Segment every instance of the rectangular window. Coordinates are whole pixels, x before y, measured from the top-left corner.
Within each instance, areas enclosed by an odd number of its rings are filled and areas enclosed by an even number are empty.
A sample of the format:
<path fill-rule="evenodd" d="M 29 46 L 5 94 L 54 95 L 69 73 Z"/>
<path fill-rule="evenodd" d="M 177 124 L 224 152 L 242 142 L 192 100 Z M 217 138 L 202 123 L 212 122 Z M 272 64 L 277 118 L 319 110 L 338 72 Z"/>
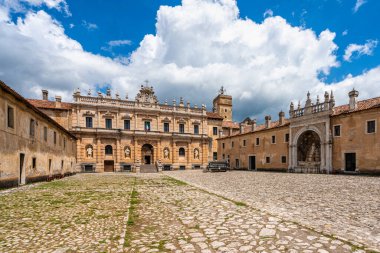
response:
<path fill-rule="evenodd" d="M 222 143 L 222 147 L 224 150 L 225 146 L 225 143 Z"/>
<path fill-rule="evenodd" d="M 64 150 L 66 147 L 66 138 L 64 138 L 63 140 Z"/>
<path fill-rule="evenodd" d="M 34 156 L 32 159 L 32 168 L 35 169 L 36 167 L 36 159 Z"/>
<path fill-rule="evenodd" d="M 269 164 L 271 159 L 270 158 L 268 155 L 266 158 L 266 163 Z"/>
<path fill-rule="evenodd" d="M 281 162 L 284 163 L 286 163 L 286 156 L 282 156 L 281 158 Z"/>
<path fill-rule="evenodd" d="M 9 106 L 8 105 L 7 112 L 7 126 L 10 128 L 14 128 L 14 108 L 13 108 Z"/>
<path fill-rule="evenodd" d="M 105 119 L 105 123 L 106 129 L 112 129 L 112 119 Z"/>
<path fill-rule="evenodd" d="M 145 121 L 144 124 L 144 130 L 147 131 L 151 131 L 151 128 L 150 121 Z"/>
<path fill-rule="evenodd" d="M 92 128 L 93 126 L 93 118 L 91 117 L 86 117 L 86 128 Z"/>
<path fill-rule="evenodd" d="M 55 131 L 54 130 L 53 136 L 54 144 L 56 144 L 57 139 L 57 135 Z"/>
<path fill-rule="evenodd" d="M 30 134 L 30 137 L 34 137 L 35 135 L 35 121 L 34 119 L 30 119 L 30 130 L 29 128 L 30 132 L 29 130 Z"/>
<path fill-rule="evenodd" d="M 243 140 L 243 147 L 246 147 L 246 140 Z"/>
<path fill-rule="evenodd" d="M 225 154 L 223 154 L 222 157 L 223 160 L 225 160 Z"/>
<path fill-rule="evenodd" d="M 130 130 L 130 120 L 124 120 L 124 130 Z"/>
<path fill-rule="evenodd" d="M 334 125 L 334 136 L 336 137 L 340 137 L 341 135 L 341 126 L 340 125 L 336 125 L 335 127 Z"/>
<path fill-rule="evenodd" d="M 256 146 L 259 146 L 260 144 L 260 139 L 258 138 L 256 138 Z"/>
<path fill-rule="evenodd" d="M 216 161 L 217 159 L 217 152 L 213 152 L 213 160 Z"/>
<path fill-rule="evenodd" d="M 213 127 L 213 135 L 218 135 L 218 128 L 217 127 Z"/>
<path fill-rule="evenodd" d="M 372 121 L 367 121 L 367 133 L 375 133 L 376 131 L 376 124 L 375 120 L 370 120 Z"/>
<path fill-rule="evenodd" d="M 44 136 L 44 141 L 47 142 L 48 134 L 47 127 L 44 127 L 44 134 L 43 132 Z"/>
<path fill-rule="evenodd" d="M 184 124 L 179 124 L 179 131 L 180 133 L 184 133 L 185 131 L 185 129 Z"/>
<path fill-rule="evenodd" d="M 232 141 L 231 146 L 233 149 L 234 145 L 234 142 Z"/>
<path fill-rule="evenodd" d="M 289 141 L 289 133 L 286 133 L 285 136 L 285 142 L 288 143 Z"/>
<path fill-rule="evenodd" d="M 235 162 L 236 168 L 239 168 L 240 167 L 239 160 L 240 159 L 236 159 Z"/>
<path fill-rule="evenodd" d="M 272 136 L 272 144 L 275 144 L 276 142 L 276 136 Z"/>
<path fill-rule="evenodd" d="M 164 132 L 169 132 L 170 131 L 170 127 L 169 123 L 165 122 L 164 125 Z"/>
<path fill-rule="evenodd" d="M 199 125 L 194 125 L 194 134 L 199 134 Z"/>

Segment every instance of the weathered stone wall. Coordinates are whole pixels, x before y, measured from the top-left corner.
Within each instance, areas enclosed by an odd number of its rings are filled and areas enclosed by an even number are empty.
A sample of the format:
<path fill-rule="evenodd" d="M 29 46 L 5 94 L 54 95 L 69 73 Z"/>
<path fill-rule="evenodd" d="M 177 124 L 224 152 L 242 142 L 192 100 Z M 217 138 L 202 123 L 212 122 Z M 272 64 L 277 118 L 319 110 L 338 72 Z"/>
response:
<path fill-rule="evenodd" d="M 76 146 L 75 141 L 72 136 L 62 130 L 53 123 L 46 120 L 48 116 L 44 117 L 34 111 L 21 101 L 11 94 L 0 88 L 0 152 L 1 156 L 0 163 L 0 187 L 14 186 L 31 182 L 42 180 L 55 175 L 63 175 L 66 173 L 76 173 Z M 14 127 L 8 127 L 8 106 L 12 107 L 14 111 Z M 30 129 L 31 119 L 34 120 L 35 131 L 34 136 L 30 134 Z M 47 141 L 45 141 L 44 132 L 45 126 L 47 129 Z M 54 131 L 56 134 L 56 141 L 54 144 Z M 22 156 L 24 156 L 22 166 L 21 165 Z"/>
<path fill-rule="evenodd" d="M 357 170 L 362 173 L 376 173 L 380 174 L 380 138 L 379 127 L 378 125 L 380 121 L 380 108 L 375 108 L 373 109 L 367 110 L 346 114 L 342 114 L 331 118 L 331 130 L 333 134 L 335 124 L 336 125 L 340 125 L 341 131 L 341 136 L 339 137 L 333 135 L 333 168 L 334 172 L 343 172 L 345 169 L 345 153 L 356 153 L 356 162 Z M 367 120 L 376 120 L 376 132 L 369 134 L 367 132 Z"/>

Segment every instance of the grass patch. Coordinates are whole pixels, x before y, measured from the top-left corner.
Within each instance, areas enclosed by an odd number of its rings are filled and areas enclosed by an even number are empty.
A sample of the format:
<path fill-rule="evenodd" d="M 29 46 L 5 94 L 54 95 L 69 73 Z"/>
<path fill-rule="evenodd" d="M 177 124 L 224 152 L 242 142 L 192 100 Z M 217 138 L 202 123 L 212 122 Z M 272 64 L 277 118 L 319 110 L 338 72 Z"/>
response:
<path fill-rule="evenodd" d="M 138 194 L 138 193 L 135 188 L 136 186 L 136 177 L 133 184 L 133 186 L 130 199 L 130 205 L 128 211 L 127 227 L 125 235 L 124 243 L 124 247 L 128 247 L 130 246 L 131 238 L 131 229 L 135 224 L 135 222 L 138 216 L 136 212 L 136 208 L 139 203 Z"/>
<path fill-rule="evenodd" d="M 164 178 L 164 180 L 174 185 L 180 186 L 184 186 L 189 185 L 185 182 L 171 177 L 169 177 L 168 176 Z"/>

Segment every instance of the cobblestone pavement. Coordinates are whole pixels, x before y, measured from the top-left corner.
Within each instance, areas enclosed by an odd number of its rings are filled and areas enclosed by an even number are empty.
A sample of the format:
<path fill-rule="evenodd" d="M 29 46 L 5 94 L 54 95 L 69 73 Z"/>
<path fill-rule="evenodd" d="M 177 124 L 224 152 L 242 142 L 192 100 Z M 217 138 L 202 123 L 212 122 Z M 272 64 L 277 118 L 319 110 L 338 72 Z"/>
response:
<path fill-rule="evenodd" d="M 364 252 L 360 244 L 352 243 L 326 235 L 300 225 L 255 209 L 242 203 L 216 195 L 161 174 L 83 174 L 48 183 L 44 183 L 17 191 L 0 195 L 0 252 L 168 252 L 294 252 L 316 252 L 320 253 L 331 252 Z M 183 176 L 196 177 L 204 174 L 185 173 L 177 175 Z"/>
<path fill-rule="evenodd" d="M 35 187 L 27 186 L 10 191 L 3 191 L 0 197 L 0 252 L 114 252 L 123 247 L 122 241 L 125 234 L 125 218 L 129 203 L 130 195 L 134 178 L 122 175 L 78 175 L 48 183 L 38 183 Z"/>
<path fill-rule="evenodd" d="M 166 172 L 171 176 L 212 192 L 219 194 L 234 200 L 243 202 L 259 210 L 268 212 L 284 219 L 295 222 L 325 233 L 336 235 L 341 238 L 362 243 L 369 249 L 380 251 L 380 177 L 375 177 L 332 175 L 298 174 L 254 172 L 246 172 L 240 171 L 221 173 L 203 173 L 199 171 L 181 171 L 179 172 Z"/>

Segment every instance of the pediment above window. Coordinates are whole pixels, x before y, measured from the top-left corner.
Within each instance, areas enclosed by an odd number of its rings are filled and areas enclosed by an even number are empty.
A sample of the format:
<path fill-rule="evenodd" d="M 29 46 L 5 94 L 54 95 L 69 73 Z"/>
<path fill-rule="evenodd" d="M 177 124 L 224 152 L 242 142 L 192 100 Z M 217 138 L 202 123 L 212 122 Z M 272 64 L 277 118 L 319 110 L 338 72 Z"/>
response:
<path fill-rule="evenodd" d="M 169 123 L 172 121 L 167 117 L 165 117 L 162 121 L 162 122 Z"/>
<path fill-rule="evenodd" d="M 90 111 L 85 111 L 87 112 L 83 113 L 83 116 L 93 117 L 96 115 L 94 113 Z"/>
<path fill-rule="evenodd" d="M 113 113 L 109 111 L 108 111 L 104 113 L 103 116 L 105 118 L 114 118 L 115 117 L 114 113 Z"/>

